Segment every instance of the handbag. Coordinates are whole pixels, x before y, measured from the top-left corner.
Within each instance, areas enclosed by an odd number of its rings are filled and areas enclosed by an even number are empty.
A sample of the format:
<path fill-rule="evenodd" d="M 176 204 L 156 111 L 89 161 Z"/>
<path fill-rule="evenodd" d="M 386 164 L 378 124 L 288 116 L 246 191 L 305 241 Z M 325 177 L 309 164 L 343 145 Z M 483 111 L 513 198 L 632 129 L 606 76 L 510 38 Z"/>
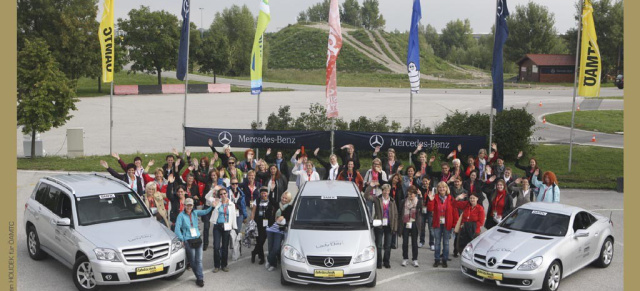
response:
<path fill-rule="evenodd" d="M 199 248 L 202 244 L 202 239 L 199 237 L 197 238 L 187 240 L 187 242 L 191 248 Z"/>

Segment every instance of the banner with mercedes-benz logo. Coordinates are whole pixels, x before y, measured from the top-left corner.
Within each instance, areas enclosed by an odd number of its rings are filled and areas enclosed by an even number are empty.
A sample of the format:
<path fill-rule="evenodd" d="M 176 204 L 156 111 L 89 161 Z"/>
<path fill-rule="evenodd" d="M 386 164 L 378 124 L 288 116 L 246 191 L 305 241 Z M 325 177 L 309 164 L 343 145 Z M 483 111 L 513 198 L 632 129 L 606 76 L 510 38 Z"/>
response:
<path fill-rule="evenodd" d="M 353 144 L 357 150 L 373 150 L 376 146 L 380 146 L 382 151 L 393 147 L 396 151 L 405 152 L 413 152 L 421 142 L 424 149 L 428 151 L 436 148 L 442 153 L 448 153 L 457 148 L 457 144 L 461 144 L 464 153 L 477 154 L 480 149 L 486 146 L 486 137 L 482 136 L 464 136 L 442 135 L 428 135 L 420 134 L 398 133 L 364 132 L 344 131 L 335 131 L 334 136 L 334 144 L 337 149 L 346 144 Z"/>
<path fill-rule="evenodd" d="M 221 129 L 185 127 L 185 146 L 197 146 L 208 147 L 208 139 L 212 139 L 214 146 L 219 147 L 226 145 L 243 148 L 285 148 L 294 149 L 303 146 L 313 149 L 317 147 L 324 149 L 330 149 L 330 139 L 331 133 L 327 131 L 276 131 L 262 130 L 240 129 Z"/>

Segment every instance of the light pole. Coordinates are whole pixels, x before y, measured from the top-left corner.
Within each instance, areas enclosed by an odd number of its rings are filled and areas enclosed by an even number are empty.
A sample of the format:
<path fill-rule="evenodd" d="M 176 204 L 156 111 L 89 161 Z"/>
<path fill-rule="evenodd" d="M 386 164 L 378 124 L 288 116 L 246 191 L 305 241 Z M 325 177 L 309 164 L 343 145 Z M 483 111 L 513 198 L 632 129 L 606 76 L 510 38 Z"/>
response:
<path fill-rule="evenodd" d="M 203 34 L 204 30 L 203 25 L 203 12 L 204 8 L 200 7 L 202 8 L 199 8 L 201 12 L 201 26 L 200 28 L 201 36 L 203 39 Z"/>

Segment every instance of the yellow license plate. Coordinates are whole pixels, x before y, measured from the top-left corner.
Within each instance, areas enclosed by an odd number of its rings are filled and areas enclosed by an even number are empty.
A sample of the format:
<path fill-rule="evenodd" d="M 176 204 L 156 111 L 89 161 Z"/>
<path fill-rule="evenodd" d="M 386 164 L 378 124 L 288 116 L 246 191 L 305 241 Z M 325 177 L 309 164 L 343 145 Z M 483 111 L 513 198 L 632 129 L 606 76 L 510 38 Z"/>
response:
<path fill-rule="evenodd" d="M 143 275 L 150 274 L 158 272 L 162 272 L 164 269 L 164 268 L 163 264 L 159 264 L 161 265 L 158 265 L 143 267 L 136 268 L 136 275 Z"/>
<path fill-rule="evenodd" d="M 314 277 L 331 278 L 341 278 L 344 276 L 343 271 L 344 270 L 314 270 Z"/>
<path fill-rule="evenodd" d="M 477 275 L 484 278 L 494 280 L 503 280 L 503 276 L 502 273 L 496 273 L 485 271 L 481 269 L 477 269 Z"/>

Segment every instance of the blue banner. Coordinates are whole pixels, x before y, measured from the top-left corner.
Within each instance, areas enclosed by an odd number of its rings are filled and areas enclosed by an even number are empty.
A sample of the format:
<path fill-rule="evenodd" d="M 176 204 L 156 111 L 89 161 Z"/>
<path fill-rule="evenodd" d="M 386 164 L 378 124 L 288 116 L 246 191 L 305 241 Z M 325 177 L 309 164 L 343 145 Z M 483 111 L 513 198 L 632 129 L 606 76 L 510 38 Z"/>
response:
<path fill-rule="evenodd" d="M 314 149 L 318 147 L 326 150 L 330 149 L 330 139 L 331 133 L 327 131 L 276 131 L 262 130 L 240 129 L 220 129 L 185 127 L 185 146 L 197 146 L 208 147 L 208 140 L 211 139 L 215 147 L 219 147 L 227 145 L 244 148 L 267 148 L 290 149 L 297 149 L 304 145 L 305 148 Z"/>
<path fill-rule="evenodd" d="M 501 112 L 503 110 L 504 92 L 503 67 L 503 47 L 509 34 L 506 19 L 509 14 L 506 0 L 497 0 L 496 17 L 496 27 L 494 43 L 493 60 L 491 72 L 493 81 L 492 99 L 493 107 L 497 112 Z"/>
<path fill-rule="evenodd" d="M 414 0 L 413 5 L 413 10 L 412 14 L 408 45 L 407 64 L 406 62 L 409 77 L 410 81 L 411 91 L 415 93 L 418 93 L 420 86 L 420 60 L 419 37 L 419 22 L 421 18 L 421 11 L 420 0 Z"/>
<path fill-rule="evenodd" d="M 177 78 L 180 80 L 184 80 L 187 72 L 189 43 L 189 38 L 190 24 L 189 20 L 190 4 L 190 0 L 183 0 L 182 7 L 182 14 L 183 20 L 180 38 L 180 43 L 178 60 L 177 71 Z"/>
<path fill-rule="evenodd" d="M 334 145 L 337 147 L 347 144 L 353 144 L 356 150 L 374 150 L 376 146 L 380 146 L 382 151 L 392 148 L 398 152 L 413 152 L 421 143 L 425 151 L 430 151 L 436 149 L 441 153 L 447 154 L 456 149 L 459 144 L 462 145 L 464 155 L 477 155 L 478 151 L 486 146 L 486 137 L 482 136 L 476 136 L 430 135 L 420 134 L 398 133 L 366 132 L 340 131 L 334 131 Z"/>

